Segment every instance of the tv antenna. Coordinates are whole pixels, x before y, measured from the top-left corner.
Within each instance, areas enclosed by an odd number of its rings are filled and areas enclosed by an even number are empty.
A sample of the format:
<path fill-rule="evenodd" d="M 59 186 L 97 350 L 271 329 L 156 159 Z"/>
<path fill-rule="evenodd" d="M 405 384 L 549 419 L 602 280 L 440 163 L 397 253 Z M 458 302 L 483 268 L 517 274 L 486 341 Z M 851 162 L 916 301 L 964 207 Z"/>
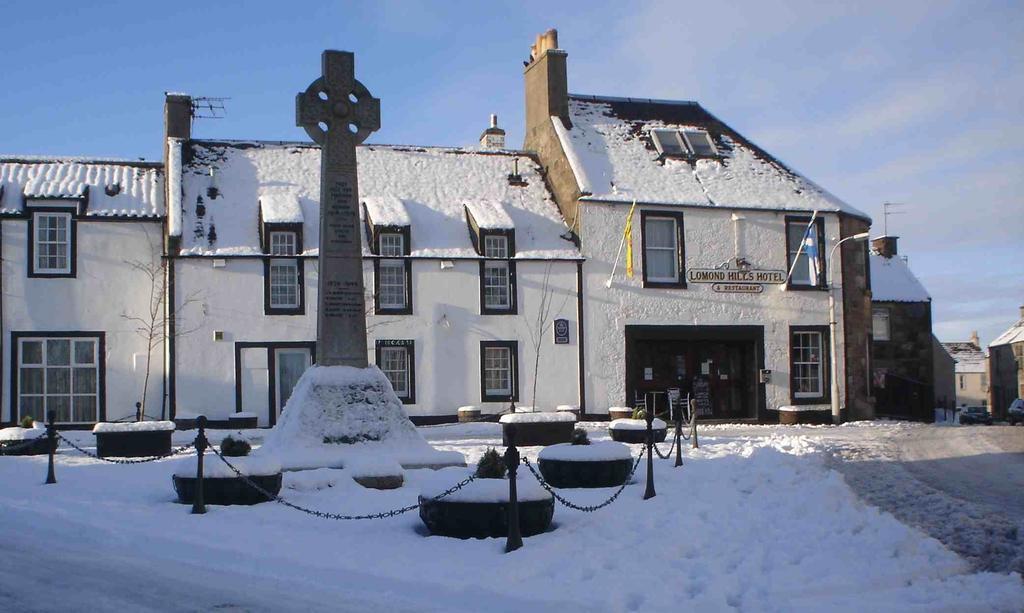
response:
<path fill-rule="evenodd" d="M 226 110 L 224 102 L 231 99 L 227 97 L 197 97 L 192 99 L 191 104 L 192 117 L 195 119 L 222 119 L 226 114 Z"/>
<path fill-rule="evenodd" d="M 894 215 L 906 214 L 906 212 L 897 210 L 895 211 L 891 209 L 904 206 L 906 205 L 902 203 L 895 203 L 885 202 L 883 205 L 883 235 L 888 236 L 888 220 L 889 216 Z"/>

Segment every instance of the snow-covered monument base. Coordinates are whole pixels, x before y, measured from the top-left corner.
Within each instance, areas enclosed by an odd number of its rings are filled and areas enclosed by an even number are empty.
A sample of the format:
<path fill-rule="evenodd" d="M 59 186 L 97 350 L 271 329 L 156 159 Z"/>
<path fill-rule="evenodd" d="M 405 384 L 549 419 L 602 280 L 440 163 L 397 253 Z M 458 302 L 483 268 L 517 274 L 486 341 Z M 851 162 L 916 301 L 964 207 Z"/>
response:
<path fill-rule="evenodd" d="M 306 370 L 295 387 L 276 425 L 267 436 L 259 454 L 271 454 L 279 458 L 285 470 L 298 470 L 327 467 L 341 468 L 354 462 L 394 460 L 406 468 L 438 468 L 450 466 L 465 466 L 465 458 L 458 452 L 437 450 L 430 446 L 413 425 L 385 375 L 375 366 L 360 368 L 341 366 L 320 367 L 314 366 Z"/>

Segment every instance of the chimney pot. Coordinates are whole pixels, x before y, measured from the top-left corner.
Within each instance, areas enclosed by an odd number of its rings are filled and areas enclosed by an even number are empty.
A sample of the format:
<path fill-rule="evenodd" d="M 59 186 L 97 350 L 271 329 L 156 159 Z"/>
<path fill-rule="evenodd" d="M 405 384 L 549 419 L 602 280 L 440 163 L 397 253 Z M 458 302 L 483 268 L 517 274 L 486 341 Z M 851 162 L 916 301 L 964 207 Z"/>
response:
<path fill-rule="evenodd" d="M 505 148 L 505 131 L 497 126 L 497 114 L 490 114 L 490 126 L 481 134 L 479 143 L 482 150 L 501 150 Z"/>
<path fill-rule="evenodd" d="M 496 128 L 497 126 L 497 115 L 495 114 L 491 114 L 490 117 L 490 127 L 492 128 Z"/>

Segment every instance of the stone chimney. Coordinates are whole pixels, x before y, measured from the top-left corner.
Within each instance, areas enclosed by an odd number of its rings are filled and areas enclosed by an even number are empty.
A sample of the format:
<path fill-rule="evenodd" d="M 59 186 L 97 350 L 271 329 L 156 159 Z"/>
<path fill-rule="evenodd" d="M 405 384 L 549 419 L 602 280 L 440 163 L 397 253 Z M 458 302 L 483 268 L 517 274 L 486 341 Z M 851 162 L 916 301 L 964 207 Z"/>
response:
<path fill-rule="evenodd" d="M 500 150 L 505 149 L 505 131 L 497 126 L 497 114 L 491 114 L 489 128 L 485 129 L 480 138 L 480 148 L 483 150 Z"/>
<path fill-rule="evenodd" d="M 1021 305 L 1019 308 L 1020 312 L 1020 316 L 1023 321 L 1024 319 L 1024 305 Z"/>
<path fill-rule="evenodd" d="M 165 138 L 172 137 L 176 138 L 189 139 L 191 135 L 192 109 L 192 100 L 190 95 L 175 93 L 165 93 L 164 121 L 165 133 Z"/>
<path fill-rule="evenodd" d="M 530 144 L 533 132 L 550 124 L 550 117 L 555 116 L 560 117 L 565 125 L 569 125 L 566 52 L 558 48 L 557 30 L 551 29 L 537 36 L 535 43 L 531 47 L 530 58 L 524 70 L 526 105 L 526 143 Z"/>
<path fill-rule="evenodd" d="M 872 239 L 871 244 L 873 250 L 880 255 L 886 258 L 892 258 L 898 254 L 897 243 L 899 237 L 895 236 L 881 236 L 876 238 Z"/>
<path fill-rule="evenodd" d="M 980 349 L 980 339 L 976 330 L 971 332 L 970 341 L 976 348 Z"/>

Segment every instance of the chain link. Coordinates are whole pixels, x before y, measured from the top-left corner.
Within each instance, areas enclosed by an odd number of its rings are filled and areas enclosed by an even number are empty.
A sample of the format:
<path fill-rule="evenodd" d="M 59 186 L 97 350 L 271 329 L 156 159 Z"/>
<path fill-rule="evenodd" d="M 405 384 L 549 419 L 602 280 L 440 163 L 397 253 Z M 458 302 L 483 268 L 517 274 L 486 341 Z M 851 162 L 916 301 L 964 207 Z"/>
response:
<path fill-rule="evenodd" d="M 642 449 L 624 483 L 619 488 L 610 498 L 600 504 L 587 506 L 578 505 L 566 499 L 556 492 L 552 486 L 546 482 L 525 456 L 522 461 L 544 489 L 548 491 L 557 501 L 568 508 L 588 513 L 597 511 L 613 503 L 622 493 L 634 475 L 646 450 Z"/>
<path fill-rule="evenodd" d="M 109 463 L 126 465 L 147 463 L 179 455 L 195 447 L 194 442 L 173 450 L 169 453 L 150 457 L 125 459 L 121 458 L 108 458 L 102 457 L 81 447 L 57 432 L 57 437 L 81 453 L 90 457 Z"/>
<path fill-rule="evenodd" d="M 398 516 L 419 507 L 419 503 L 382 512 L 360 515 L 346 515 L 306 508 L 286 500 L 280 496 L 272 493 L 254 482 L 228 461 L 215 447 L 211 446 L 210 450 L 238 477 L 249 486 L 270 500 L 315 517 L 334 520 L 361 520 L 384 519 Z M 461 489 L 476 479 L 476 475 L 471 475 L 465 479 L 449 488 L 442 493 L 429 500 L 436 501 L 446 497 Z"/>
<path fill-rule="evenodd" d="M 6 455 L 10 452 L 16 452 L 30 447 L 39 441 L 46 438 L 47 434 L 46 433 L 32 439 L 23 440 L 15 444 L 10 444 L 0 445 L 0 455 Z"/>
<path fill-rule="evenodd" d="M 663 454 L 658 447 L 657 443 L 652 443 L 652 447 L 655 452 L 660 459 L 672 459 L 672 450 L 676 443 L 676 441 L 679 437 L 678 435 L 674 435 L 670 443 L 670 448 L 668 454 Z"/>

